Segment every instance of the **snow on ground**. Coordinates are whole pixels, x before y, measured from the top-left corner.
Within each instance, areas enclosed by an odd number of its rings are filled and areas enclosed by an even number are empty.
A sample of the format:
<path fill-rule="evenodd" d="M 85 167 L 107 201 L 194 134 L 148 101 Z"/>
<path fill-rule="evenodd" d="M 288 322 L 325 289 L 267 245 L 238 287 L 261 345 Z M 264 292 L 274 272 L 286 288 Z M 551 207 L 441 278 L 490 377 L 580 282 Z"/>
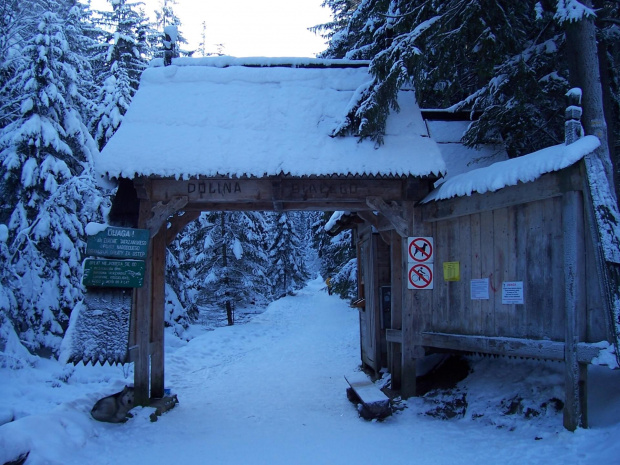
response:
<path fill-rule="evenodd" d="M 562 397 L 562 364 L 491 358 L 472 359 L 473 373 L 457 386 L 457 395 L 465 394 L 469 407 L 463 417 L 446 421 L 424 415 L 436 398 L 415 398 L 399 404 L 404 408 L 382 422 L 369 422 L 359 418 L 355 406 L 346 399 L 344 374 L 359 370 L 358 312 L 337 297 L 327 295 L 319 278 L 297 294 L 276 301 L 245 324 L 197 333 L 189 343 L 167 335 L 166 383 L 178 396 L 181 403 L 154 423 L 149 421 L 150 408 L 134 408 L 134 417 L 124 424 L 99 423 L 88 414 L 96 399 L 120 390 L 134 376 L 127 367 L 91 366 L 64 367 L 53 361 L 39 359 L 35 368 L 0 369 L 0 465 L 30 449 L 27 464 L 203 464 L 452 464 L 616 464 L 620 455 L 620 372 L 592 366 L 589 387 L 591 428 L 570 433 L 562 428 L 562 415 L 550 407 L 531 419 L 521 414 L 507 415 L 512 399 L 521 398 L 520 407 L 538 406 L 556 396 Z"/>

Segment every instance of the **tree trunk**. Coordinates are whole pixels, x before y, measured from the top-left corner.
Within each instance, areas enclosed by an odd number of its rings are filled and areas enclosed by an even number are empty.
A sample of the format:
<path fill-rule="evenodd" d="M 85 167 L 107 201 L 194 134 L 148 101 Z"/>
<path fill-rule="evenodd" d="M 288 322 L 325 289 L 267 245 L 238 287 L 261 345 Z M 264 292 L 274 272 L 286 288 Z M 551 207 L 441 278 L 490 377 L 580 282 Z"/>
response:
<path fill-rule="evenodd" d="M 225 220 L 226 212 L 221 212 L 221 228 L 223 241 L 222 242 L 222 261 L 223 269 L 226 274 L 224 278 L 224 283 L 226 287 L 225 294 L 225 308 L 227 316 L 227 323 L 230 327 L 234 324 L 234 320 L 228 287 L 230 285 L 227 267 L 227 254 L 225 236 L 225 227 L 226 225 Z"/>
<path fill-rule="evenodd" d="M 617 74 L 620 70 L 613 70 L 609 55 L 614 56 L 617 63 L 620 56 L 620 44 L 616 41 L 599 41 L 598 46 L 599 70 L 601 78 L 604 116 L 607 124 L 608 138 L 608 144 L 614 175 L 616 199 L 620 197 L 620 153 L 619 148 L 616 144 L 616 136 L 619 122 L 614 109 L 614 97 L 612 89 L 613 82 L 611 76 Z M 605 0 L 594 0 L 593 2 L 596 12 L 603 11 Z M 602 18 L 599 16 L 595 22 L 597 30 L 604 27 L 604 21 L 609 18 Z"/>
<path fill-rule="evenodd" d="M 225 306 L 226 306 L 227 320 L 227 324 L 230 326 L 234 325 L 234 319 L 233 315 L 232 306 L 230 300 L 227 300 Z"/>
<path fill-rule="evenodd" d="M 569 63 L 571 85 L 582 89 L 583 98 L 582 102 L 583 114 L 582 122 L 586 134 L 597 136 L 602 143 L 596 153 L 603 165 L 611 193 L 615 193 L 614 172 L 610 154 L 606 120 L 603 105 L 603 98 L 596 37 L 596 29 L 593 19 L 584 18 L 580 20 L 566 23 L 566 34 Z M 583 0 L 582 3 L 588 7 L 592 7 L 591 0 Z"/>

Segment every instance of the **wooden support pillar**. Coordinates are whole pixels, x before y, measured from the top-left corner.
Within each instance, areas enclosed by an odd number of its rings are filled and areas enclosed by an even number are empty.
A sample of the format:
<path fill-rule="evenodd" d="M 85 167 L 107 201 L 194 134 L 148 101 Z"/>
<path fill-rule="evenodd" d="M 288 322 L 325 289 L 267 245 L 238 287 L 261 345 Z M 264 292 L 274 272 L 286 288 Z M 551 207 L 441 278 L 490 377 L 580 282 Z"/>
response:
<path fill-rule="evenodd" d="M 151 328 L 152 288 L 152 273 L 153 241 L 150 239 L 146 258 L 144 282 L 143 287 L 134 289 L 135 335 L 135 343 L 137 354 L 134 360 L 134 381 L 135 405 L 148 406 L 150 397 L 150 350 Z M 139 228 L 145 228 L 147 222 L 152 216 L 151 202 L 143 198 L 140 202 L 139 219 Z"/>
<path fill-rule="evenodd" d="M 378 245 L 379 237 L 375 234 L 371 234 L 369 242 L 368 261 L 368 265 L 365 270 L 366 275 L 365 280 L 365 293 L 367 324 L 369 324 L 369 339 L 367 347 L 368 355 L 372 361 L 372 367 L 378 377 L 382 367 L 381 352 L 381 316 L 382 310 L 381 305 L 379 284 L 378 261 Z"/>
<path fill-rule="evenodd" d="M 406 239 L 400 236 L 396 231 L 392 230 L 391 233 L 390 250 L 391 266 L 391 321 L 390 328 L 394 330 L 402 330 L 402 299 L 403 295 L 402 291 L 404 283 L 403 278 L 403 271 L 404 267 L 403 258 L 403 244 Z M 400 390 L 402 385 L 402 353 L 401 349 L 402 343 L 392 342 L 388 341 L 389 359 L 390 364 L 389 369 L 391 376 L 392 389 L 396 390 Z"/>
<path fill-rule="evenodd" d="M 151 398 L 162 398 L 164 395 L 164 340 L 165 306 L 165 265 L 166 243 L 166 224 L 163 224 L 157 234 L 151 239 L 152 247 L 152 279 L 151 336 Z"/>
<path fill-rule="evenodd" d="M 407 247 L 404 242 L 402 249 L 402 263 L 403 273 L 402 300 L 402 373 L 401 396 L 406 399 L 417 394 L 416 379 L 416 369 L 417 359 L 424 356 L 424 349 L 420 345 L 420 337 L 422 329 L 421 313 L 420 308 L 432 301 L 431 291 L 425 290 L 409 290 L 406 282 L 408 278 Z M 423 223 L 420 210 L 413 207 L 412 203 L 405 203 L 403 215 L 413 225 L 409 228 L 411 236 L 430 236 L 431 226 Z"/>
<path fill-rule="evenodd" d="M 140 201 L 138 227 L 149 230 L 150 239 L 145 264 L 145 274 L 143 287 L 134 291 L 134 317 L 132 317 L 133 338 L 135 357 L 134 375 L 135 401 L 136 405 L 149 406 L 151 398 L 162 398 L 164 394 L 164 330 L 165 308 L 165 256 L 167 243 L 172 240 L 184 222 L 185 224 L 198 216 L 193 214 L 182 220 L 177 220 L 174 232 L 168 235 L 167 220 L 189 202 L 187 196 L 174 196 L 165 202 L 152 203 L 152 184 L 148 181 L 134 180 Z"/>
<path fill-rule="evenodd" d="M 578 341 L 585 339 L 585 318 L 586 314 L 585 287 L 585 255 L 583 197 L 581 191 L 570 191 L 563 194 L 562 205 L 562 212 L 564 259 L 565 299 L 565 382 L 565 403 L 563 417 L 564 427 L 573 432 L 578 426 L 587 427 L 587 407 L 586 403 L 587 365 L 578 363 L 577 352 Z"/>

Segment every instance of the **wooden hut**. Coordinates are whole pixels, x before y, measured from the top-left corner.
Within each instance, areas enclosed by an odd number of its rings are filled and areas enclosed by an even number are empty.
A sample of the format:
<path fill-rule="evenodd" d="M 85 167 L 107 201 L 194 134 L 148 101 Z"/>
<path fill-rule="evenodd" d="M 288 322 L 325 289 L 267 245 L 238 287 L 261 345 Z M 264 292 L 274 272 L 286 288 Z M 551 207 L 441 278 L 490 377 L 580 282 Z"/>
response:
<path fill-rule="evenodd" d="M 361 225 L 354 225 L 358 244 L 361 359 L 367 368 L 376 372 L 385 366 L 392 375 L 392 383 L 405 398 L 416 393 L 416 361 L 439 350 L 564 361 L 566 368 L 564 423 L 568 430 L 587 423 L 586 387 L 588 363 L 616 365 L 618 309 L 614 307 L 608 287 L 618 263 L 618 233 L 605 236 L 595 214 L 596 200 L 591 197 L 589 165 L 599 140 L 591 136 L 512 160 L 503 159 L 498 151 L 489 166 L 467 167 L 467 160 L 479 158 L 479 154 L 470 153 L 451 138 L 449 130 L 435 139 L 455 146 L 444 148 L 448 176 L 426 197 L 407 211 L 406 218 L 411 227 L 409 237 L 405 241 L 377 216 L 362 212 L 345 215 L 333 224 L 333 231 L 350 226 L 352 214 L 367 220 Z M 444 121 L 443 130 L 456 123 Z M 606 225 L 612 230 L 617 222 Z"/>
<path fill-rule="evenodd" d="M 572 161 L 538 170 L 536 176 L 503 183 L 495 193 L 484 192 L 478 183 L 468 192 L 461 192 L 456 172 L 474 178 L 502 162 L 509 171 L 513 167 L 497 148 L 469 153 L 458 141 L 463 129 L 417 107 L 412 89 L 399 93 L 401 112 L 389 116 L 384 146 L 352 137 L 330 137 L 370 80 L 366 62 L 306 59 L 238 59 L 222 57 L 199 59 L 176 59 L 171 67 L 155 66 L 145 70 L 138 90 L 120 128 L 95 161 L 100 176 L 120 182 L 112 220 L 150 231 L 144 285 L 134 291 L 129 358 L 135 362 L 136 403 L 144 405 L 164 394 L 163 327 L 165 247 L 178 231 L 202 211 L 229 210 L 339 210 L 353 212 L 362 222 L 356 227 L 360 268 L 360 326 L 363 363 L 375 371 L 387 365 L 405 397 L 415 394 L 416 360 L 432 350 L 456 350 L 557 359 L 567 362 L 567 385 L 571 389 L 586 377 L 584 367 L 617 339 L 594 256 L 596 247 L 587 206 L 589 202 L 581 159 L 592 152 L 595 143 L 590 137 L 571 145 Z M 434 251 L 422 264 L 432 271 L 432 280 L 408 262 L 413 240 L 423 238 Z M 517 283 L 511 302 L 505 301 L 502 285 Z M 443 279 L 446 264 L 452 271 L 452 279 Z M 567 426 L 577 424 L 573 415 Z"/>

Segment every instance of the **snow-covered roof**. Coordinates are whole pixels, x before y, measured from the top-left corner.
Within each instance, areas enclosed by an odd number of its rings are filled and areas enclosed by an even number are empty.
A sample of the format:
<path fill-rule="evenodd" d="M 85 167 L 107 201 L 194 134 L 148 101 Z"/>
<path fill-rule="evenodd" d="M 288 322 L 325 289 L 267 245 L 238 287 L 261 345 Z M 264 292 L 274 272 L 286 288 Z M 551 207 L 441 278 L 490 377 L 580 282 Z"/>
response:
<path fill-rule="evenodd" d="M 565 168 L 577 162 L 589 153 L 593 152 L 601 143 L 596 136 L 586 136 L 569 145 L 561 144 L 549 147 L 527 155 L 512 159 L 497 162 L 485 167 L 479 168 L 450 177 L 436 189 L 431 192 L 422 202 L 427 202 L 461 196 L 468 196 L 474 193 L 480 193 L 493 192 L 508 186 L 534 181 L 544 174 Z"/>
<path fill-rule="evenodd" d="M 352 104 L 371 79 L 366 62 L 300 58 L 251 58 L 212 57 L 175 59 L 169 67 L 153 65 L 143 72 L 140 86 L 120 127 L 102 151 L 96 162 L 97 172 L 112 177 L 157 176 L 183 178 L 218 175 L 259 177 L 282 174 L 296 176 L 325 175 L 416 176 L 439 175 L 445 171 L 445 164 L 436 142 L 430 139 L 413 91 L 402 91 L 399 97 L 400 113 L 393 113 L 388 119 L 384 144 L 380 146 L 369 140 L 360 142 L 357 137 L 329 137 L 332 130 L 341 122 Z"/>
<path fill-rule="evenodd" d="M 428 119 L 425 120 L 430 136 L 438 145 L 446 166 L 446 172 L 444 177 L 435 182 L 435 187 L 456 176 L 480 168 L 485 167 L 497 162 L 507 160 L 508 156 L 504 146 L 500 144 L 494 145 L 490 144 L 475 148 L 470 148 L 463 145 L 462 138 L 472 121 L 465 120 Z M 428 113 L 433 110 L 424 110 Z"/>

